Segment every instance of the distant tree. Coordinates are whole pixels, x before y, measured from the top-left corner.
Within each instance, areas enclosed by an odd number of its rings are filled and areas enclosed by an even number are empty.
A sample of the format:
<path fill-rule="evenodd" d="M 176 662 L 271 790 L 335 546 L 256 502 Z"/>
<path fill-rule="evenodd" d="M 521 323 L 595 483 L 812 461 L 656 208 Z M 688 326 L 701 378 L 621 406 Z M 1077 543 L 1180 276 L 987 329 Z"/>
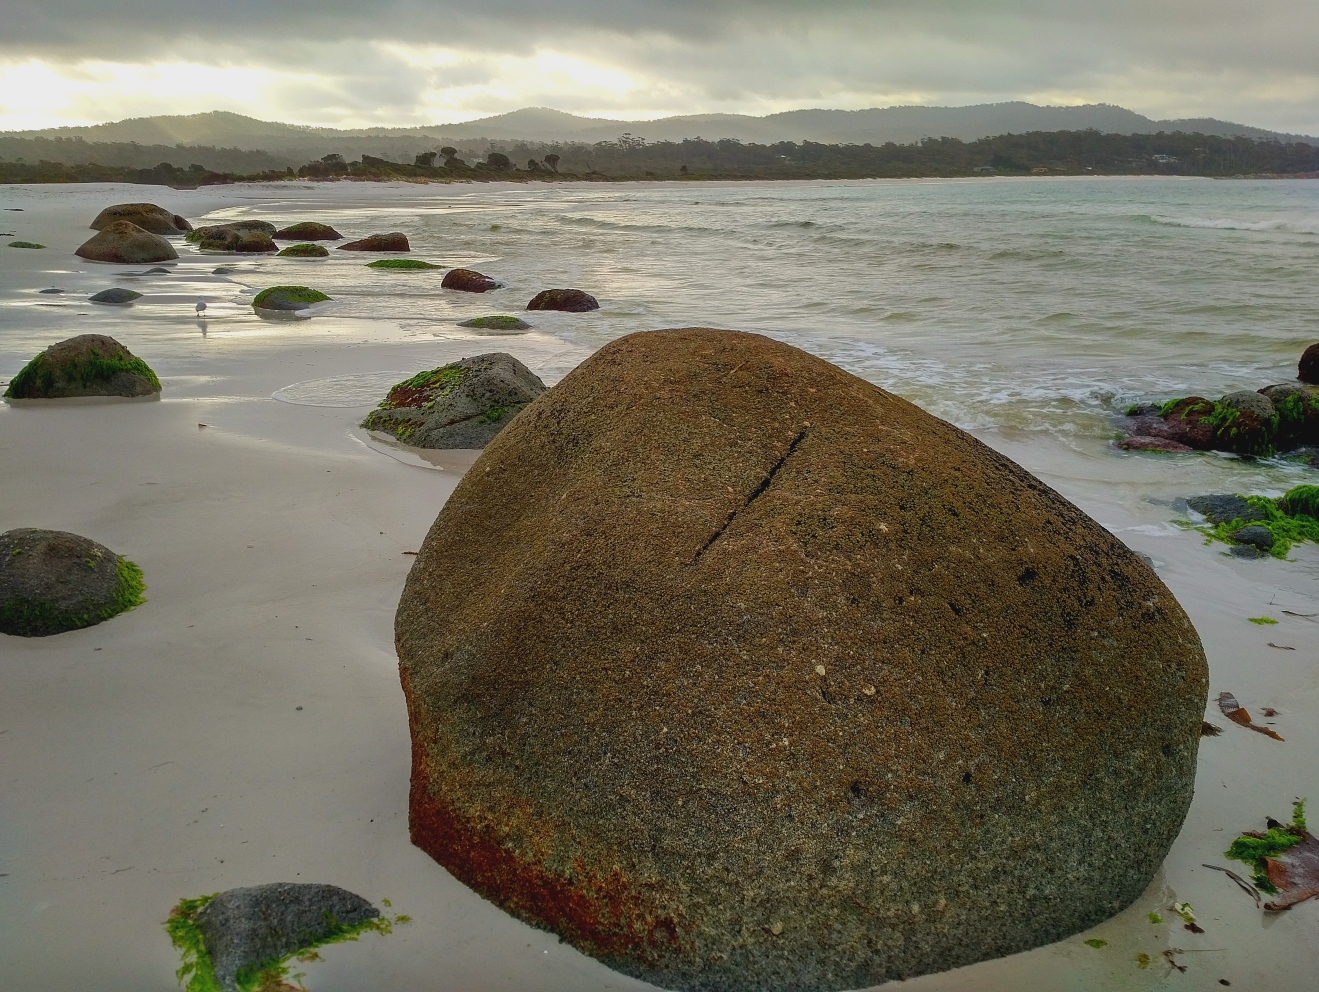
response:
<path fill-rule="evenodd" d="M 689 170 L 686 164 L 682 164 L 679 171 L 682 175 L 687 175 Z"/>
<path fill-rule="evenodd" d="M 502 171 L 508 170 L 512 167 L 512 163 L 508 156 L 502 153 L 493 151 L 487 154 L 486 165 L 490 168 Z"/>
<path fill-rule="evenodd" d="M 552 153 L 544 156 L 543 162 L 554 172 L 558 173 L 558 164 L 560 160 L 560 156 L 556 154 Z"/>
<path fill-rule="evenodd" d="M 445 160 L 445 167 L 452 167 L 457 161 L 457 149 L 451 146 L 443 146 L 439 151 Z"/>
<path fill-rule="evenodd" d="M 528 159 L 527 167 L 528 171 L 535 172 L 541 171 L 542 167 L 534 158 Z"/>
<path fill-rule="evenodd" d="M 322 157 L 320 161 L 330 166 L 344 164 L 344 159 L 342 155 L 338 153 L 331 153 Z"/>
<path fill-rule="evenodd" d="M 415 166 L 430 168 L 434 166 L 437 155 L 437 151 L 428 151 L 415 155 Z"/>

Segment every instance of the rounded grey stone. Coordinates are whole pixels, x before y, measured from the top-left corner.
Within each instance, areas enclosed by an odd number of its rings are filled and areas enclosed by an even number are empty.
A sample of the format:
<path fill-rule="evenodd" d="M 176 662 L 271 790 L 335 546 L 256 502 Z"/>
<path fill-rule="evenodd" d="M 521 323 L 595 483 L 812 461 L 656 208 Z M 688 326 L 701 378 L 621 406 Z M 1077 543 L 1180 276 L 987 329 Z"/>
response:
<path fill-rule="evenodd" d="M 1262 550 L 1268 550 L 1273 547 L 1274 539 L 1272 532 L 1266 527 L 1258 525 L 1251 525 L 1238 530 L 1232 536 L 1236 544 L 1253 546 Z"/>
<path fill-rule="evenodd" d="M 143 294 L 125 288 L 110 288 L 97 293 L 89 298 L 89 302 L 113 305 L 125 305 L 141 298 Z"/>
<path fill-rule="evenodd" d="M 1275 414 L 1273 402 L 1267 397 L 1259 392 L 1248 390 L 1239 390 L 1224 395 L 1219 401 L 1222 405 L 1245 412 L 1266 420 Z"/>

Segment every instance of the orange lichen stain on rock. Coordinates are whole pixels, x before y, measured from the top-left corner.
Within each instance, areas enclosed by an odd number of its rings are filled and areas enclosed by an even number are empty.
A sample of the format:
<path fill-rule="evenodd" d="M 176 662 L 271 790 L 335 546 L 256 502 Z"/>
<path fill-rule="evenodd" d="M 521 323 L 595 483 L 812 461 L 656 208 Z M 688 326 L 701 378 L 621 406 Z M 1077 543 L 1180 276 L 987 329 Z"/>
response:
<path fill-rule="evenodd" d="M 500 842 L 501 828 L 492 817 L 459 814 L 431 784 L 423 756 L 414 744 L 409 824 L 411 841 L 468 886 L 526 922 L 554 932 L 583 951 L 600 958 L 658 959 L 661 955 L 680 950 L 681 923 L 630 882 L 618 866 L 603 875 L 590 871 L 580 858 L 573 861 L 570 878 L 557 873 Z"/>

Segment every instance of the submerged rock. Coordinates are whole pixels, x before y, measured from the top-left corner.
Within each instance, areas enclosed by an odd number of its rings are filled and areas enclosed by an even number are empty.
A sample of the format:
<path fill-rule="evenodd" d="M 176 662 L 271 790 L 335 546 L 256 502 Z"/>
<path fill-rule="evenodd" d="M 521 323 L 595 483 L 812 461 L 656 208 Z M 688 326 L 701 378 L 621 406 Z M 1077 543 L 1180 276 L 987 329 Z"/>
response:
<path fill-rule="evenodd" d="M 1235 542 L 1242 545 L 1249 545 L 1264 551 L 1270 550 L 1274 544 L 1274 537 L 1272 533 L 1266 526 L 1252 525 L 1243 528 L 1235 532 L 1232 537 Z"/>
<path fill-rule="evenodd" d="M 405 252 L 410 251 L 410 246 L 406 235 L 397 232 L 385 234 L 375 234 L 362 239 L 338 246 L 338 250 L 381 252 Z"/>
<path fill-rule="evenodd" d="M 585 312 L 599 309 L 599 304 L 593 296 L 577 289 L 552 289 L 539 292 L 527 305 L 527 311 L 548 310 L 574 312 Z"/>
<path fill-rule="evenodd" d="M 443 507 L 409 575 L 394 627 L 413 744 L 411 839 L 479 894 L 621 971 L 666 988 L 733 992 L 854 989 L 1006 955 L 1080 932 L 1131 904 L 1155 876 L 1191 801 L 1207 683 L 1206 661 L 1193 625 L 1155 574 L 1110 533 L 1016 464 L 911 404 L 806 353 L 755 334 L 691 329 L 628 335 L 601 348 L 495 438 Z"/>
<path fill-rule="evenodd" d="M 458 326 L 481 329 L 499 332 L 512 332 L 532 329 L 532 325 L 516 317 L 505 315 L 487 315 L 460 322 Z"/>
<path fill-rule="evenodd" d="M 1145 451 L 1171 453 L 1185 453 L 1196 450 L 1185 444 L 1171 439 L 1137 435 L 1133 435 L 1123 438 L 1118 444 L 1123 450 L 1136 451 Z"/>
<path fill-rule="evenodd" d="M 300 222 L 273 232 L 272 236 L 275 240 L 298 241 L 339 240 L 344 237 L 332 227 L 328 225 L 316 222 Z"/>
<path fill-rule="evenodd" d="M 141 397 L 161 392 L 161 385 L 156 375 L 147 364 L 114 339 L 103 335 L 89 334 L 75 337 L 53 345 L 35 357 L 10 382 L 3 396 L 13 399 L 52 399 L 93 396 Z"/>
<path fill-rule="evenodd" d="M 197 245 L 202 251 L 225 251 L 241 253 L 270 253 L 278 250 L 271 237 L 275 225 L 265 221 L 249 220 L 220 225 L 214 225 L 197 228 L 186 235 L 186 240 Z"/>
<path fill-rule="evenodd" d="M 142 603 L 143 581 L 139 567 L 94 541 L 68 532 L 18 528 L 0 535 L 0 633 L 28 637 L 47 636 L 96 624 Z"/>
<path fill-rule="evenodd" d="M 1188 507 L 1204 516 L 1209 523 L 1214 525 L 1240 520 L 1244 522 L 1260 521 L 1266 519 L 1266 514 L 1241 496 L 1233 494 L 1209 494 L 1189 497 L 1186 501 Z"/>
<path fill-rule="evenodd" d="M 266 289 L 257 294 L 252 304 L 256 310 L 295 311 L 306 309 L 317 303 L 328 301 L 330 297 L 320 291 L 300 286 L 278 286 Z"/>
<path fill-rule="evenodd" d="M 99 231 L 117 221 L 128 221 L 149 232 L 162 235 L 184 233 L 192 230 L 192 226 L 187 219 L 158 205 L 150 203 L 127 203 L 109 206 L 101 211 L 91 223 L 90 228 Z"/>
<path fill-rule="evenodd" d="M 178 258 L 177 250 L 164 237 L 150 232 L 128 221 L 121 220 L 110 223 L 77 249 L 75 255 L 97 261 L 136 264 L 174 260 Z"/>
<path fill-rule="evenodd" d="M 441 284 L 443 288 L 475 293 L 482 293 L 490 291 L 499 287 L 499 283 L 492 278 L 473 270 L 464 268 L 455 268 L 449 270 L 445 275 Z"/>
<path fill-rule="evenodd" d="M 143 294 L 123 288 L 111 288 L 99 292 L 89 298 L 89 302 L 101 304 L 124 305 L 141 298 Z"/>
<path fill-rule="evenodd" d="M 524 407 L 547 389 L 541 380 L 513 356 L 499 352 L 467 358 L 420 374 L 394 386 L 376 410 L 371 411 L 361 425 L 365 429 L 388 433 L 411 446 L 437 449 L 484 448 Z"/>
<path fill-rule="evenodd" d="M 1259 391 L 1271 401 L 1278 415 L 1278 445 L 1285 449 L 1319 444 L 1319 386 L 1298 382 L 1289 382 L 1265 387 Z"/>
<path fill-rule="evenodd" d="M 333 885 L 309 883 L 272 883 L 232 889 L 218 894 L 195 912 L 194 921 L 202 936 L 216 981 L 223 992 L 238 992 L 240 972 L 250 974 L 277 963 L 294 954 L 319 946 L 330 938 L 360 929 L 362 925 L 379 918 L 381 914 L 367 899 Z"/>
<path fill-rule="evenodd" d="M 329 252 L 323 245 L 309 244 L 295 244 L 280 250 L 278 254 L 282 257 L 307 258 L 321 258 L 329 256 Z"/>

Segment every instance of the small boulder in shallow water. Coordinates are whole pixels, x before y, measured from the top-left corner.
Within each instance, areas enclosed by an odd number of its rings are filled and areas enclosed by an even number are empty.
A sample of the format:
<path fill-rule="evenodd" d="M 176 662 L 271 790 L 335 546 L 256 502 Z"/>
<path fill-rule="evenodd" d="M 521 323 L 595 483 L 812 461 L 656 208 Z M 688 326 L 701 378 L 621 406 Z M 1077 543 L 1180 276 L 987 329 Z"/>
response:
<path fill-rule="evenodd" d="M 276 231 L 271 235 L 275 240 L 296 241 L 340 240 L 344 237 L 332 227 L 325 224 L 314 222 L 300 222 Z"/>
<path fill-rule="evenodd" d="M 494 279 L 474 270 L 463 268 L 449 269 L 441 282 L 442 288 L 474 293 L 482 293 L 490 291 L 499 287 L 499 283 Z"/>
<path fill-rule="evenodd" d="M 103 209 L 91 223 L 90 228 L 99 231 L 117 221 L 128 221 L 143 229 L 156 234 L 166 235 L 184 233 L 192 230 L 192 225 L 184 218 L 152 203 L 127 203 L 114 205 Z"/>
<path fill-rule="evenodd" d="M 281 257 L 306 258 L 321 258 L 329 256 L 329 252 L 324 246 L 309 243 L 305 244 L 295 244 L 281 250 L 277 253 Z"/>
<path fill-rule="evenodd" d="M 75 337 L 52 345 L 29 362 L 10 382 L 4 396 L 11 399 L 53 399 L 95 396 L 141 397 L 160 393 L 161 385 L 156 375 L 147 364 L 114 339 L 103 335 L 88 334 Z"/>
<path fill-rule="evenodd" d="M 123 288 L 110 288 L 97 293 L 89 298 L 89 302 L 101 304 L 118 305 L 125 305 L 141 298 L 143 294 Z"/>
<path fill-rule="evenodd" d="M 856 989 L 1013 953 L 1078 933 L 1132 904 L 1155 876 L 1191 802 L 1207 686 L 1206 658 L 1192 624 L 1158 577 L 1113 535 L 1006 457 L 901 399 L 804 352 L 757 335 L 690 329 L 632 334 L 603 346 L 515 419 L 463 477 L 423 542 L 401 599 L 394 629 L 413 745 L 411 839 L 476 892 L 621 971 L 664 988 L 729 992 Z"/>
<path fill-rule="evenodd" d="M 588 293 L 575 289 L 551 289 L 539 292 L 527 305 L 526 309 L 530 311 L 543 310 L 574 312 L 585 312 L 599 309 L 598 301 Z"/>
<path fill-rule="evenodd" d="M 460 322 L 458 326 L 486 330 L 496 332 L 517 332 L 531 329 L 532 325 L 516 317 L 505 315 L 487 315 Z"/>
<path fill-rule="evenodd" d="M 266 289 L 257 294 L 252 303 L 253 307 L 258 310 L 285 311 L 297 311 L 306 309 L 317 303 L 328 301 L 330 297 L 319 291 L 301 286 L 278 286 Z"/>
<path fill-rule="evenodd" d="M 1266 527 L 1258 525 L 1251 525 L 1240 529 L 1232 535 L 1233 541 L 1241 545 L 1249 545 L 1264 551 L 1270 551 L 1274 544 L 1274 537 L 1271 531 Z"/>
<path fill-rule="evenodd" d="M 177 251 L 165 238 L 139 227 L 131 222 L 122 220 L 110 223 L 77 249 L 75 254 L 86 259 L 107 262 L 136 264 L 174 260 L 178 258 Z"/>
<path fill-rule="evenodd" d="M 1313 385 L 1319 385 L 1319 343 L 1315 343 L 1306 349 L 1298 363 L 1298 378 L 1303 382 Z"/>
<path fill-rule="evenodd" d="M 406 235 L 398 232 L 393 232 L 386 234 L 375 234 L 362 239 L 338 246 L 338 250 L 378 252 L 405 252 L 410 251 L 410 245 Z"/>
<path fill-rule="evenodd" d="M 434 449 L 484 448 L 524 407 L 547 389 L 541 380 L 511 354 L 493 353 L 465 359 L 415 376 L 394 386 L 376 410 L 371 411 L 361 426 L 366 429 L 388 433 L 411 446 Z"/>
<path fill-rule="evenodd" d="M 1248 523 L 1266 519 L 1266 514 L 1241 496 L 1233 494 L 1210 494 L 1190 497 L 1185 501 L 1189 508 L 1203 515 L 1209 524 L 1215 525 L 1240 520 Z"/>
<path fill-rule="evenodd" d="M 1220 406 L 1250 414 L 1261 420 L 1266 420 L 1272 417 L 1275 412 L 1274 406 L 1269 397 L 1257 391 L 1245 390 L 1240 390 L 1224 395 L 1219 401 Z"/>
<path fill-rule="evenodd" d="M 66 532 L 34 529 L 19 529 L 0 534 L 0 633 L 28 637 L 47 636 L 96 624 L 141 604 L 144 587 L 140 568 L 93 540 Z"/>

